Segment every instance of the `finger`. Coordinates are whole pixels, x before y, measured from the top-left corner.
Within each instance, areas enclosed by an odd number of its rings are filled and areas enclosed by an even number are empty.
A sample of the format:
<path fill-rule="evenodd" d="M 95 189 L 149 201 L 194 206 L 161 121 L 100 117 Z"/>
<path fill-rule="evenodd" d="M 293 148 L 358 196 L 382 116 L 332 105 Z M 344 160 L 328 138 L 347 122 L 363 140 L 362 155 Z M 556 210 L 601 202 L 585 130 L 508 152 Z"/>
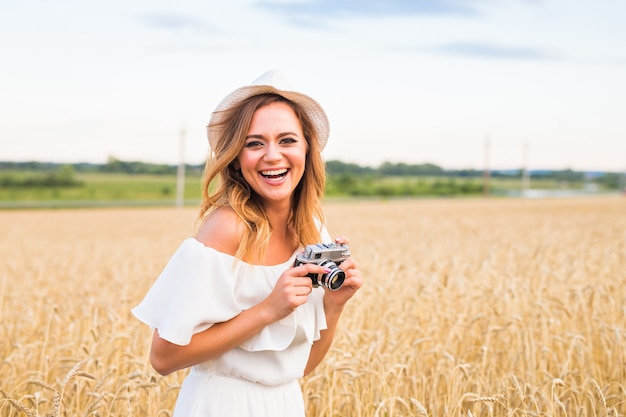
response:
<path fill-rule="evenodd" d="M 345 260 L 338 266 L 343 270 L 346 271 L 350 269 L 354 269 L 357 268 L 357 264 L 355 260 L 353 258 L 349 258 Z"/>
<path fill-rule="evenodd" d="M 329 273 L 331 271 L 329 268 L 313 263 L 307 263 L 293 268 L 295 276 L 309 278 L 307 275 L 312 274 L 316 275 L 321 274 Z"/>
<path fill-rule="evenodd" d="M 335 243 L 340 244 L 349 244 L 349 240 L 347 237 L 343 236 L 339 236 L 335 238 Z"/>
<path fill-rule="evenodd" d="M 307 278 L 305 282 L 295 286 L 295 291 L 296 295 L 303 296 L 307 296 L 311 293 L 313 288 L 312 285 L 312 280 Z"/>
<path fill-rule="evenodd" d="M 343 285 L 343 288 L 349 288 L 354 291 L 360 289 L 363 284 L 363 280 L 358 270 L 349 270 L 351 271 L 346 273 L 346 278 Z"/>

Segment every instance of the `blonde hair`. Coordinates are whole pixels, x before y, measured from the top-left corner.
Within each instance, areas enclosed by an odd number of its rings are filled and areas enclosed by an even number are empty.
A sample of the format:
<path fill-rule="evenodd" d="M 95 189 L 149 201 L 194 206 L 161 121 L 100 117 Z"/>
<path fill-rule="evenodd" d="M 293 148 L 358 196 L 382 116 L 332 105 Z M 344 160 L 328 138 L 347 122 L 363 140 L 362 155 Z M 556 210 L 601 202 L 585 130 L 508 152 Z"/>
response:
<path fill-rule="evenodd" d="M 212 152 L 207 159 L 203 177 L 202 200 L 199 217 L 199 221 L 204 220 L 211 212 L 219 207 L 229 207 L 235 212 L 245 225 L 235 257 L 247 261 L 260 261 L 265 255 L 272 230 L 261 198 L 248 184 L 234 163 L 244 146 L 254 112 L 260 108 L 275 102 L 285 102 L 293 109 L 302 126 L 303 132 L 307 142 L 306 166 L 303 175 L 292 196 L 291 209 L 288 226 L 294 242 L 301 247 L 320 241 L 320 224 L 324 224 L 324 217 L 321 205 L 326 180 L 325 165 L 321 155 L 315 129 L 311 121 L 297 104 L 277 94 L 260 94 L 246 99 L 229 109 L 225 110 L 221 125 L 222 134 Z"/>

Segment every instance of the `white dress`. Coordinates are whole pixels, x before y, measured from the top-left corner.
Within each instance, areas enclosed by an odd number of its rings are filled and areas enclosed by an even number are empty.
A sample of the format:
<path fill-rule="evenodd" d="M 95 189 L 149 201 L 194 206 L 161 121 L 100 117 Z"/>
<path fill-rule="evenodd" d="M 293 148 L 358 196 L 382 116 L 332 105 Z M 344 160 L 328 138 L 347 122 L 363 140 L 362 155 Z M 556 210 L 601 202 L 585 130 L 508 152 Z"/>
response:
<path fill-rule="evenodd" d="M 174 411 L 174 417 L 183 417 L 304 416 L 304 405 L 298 378 L 302 377 L 313 341 L 320 339 L 320 331 L 327 328 L 323 306 L 323 288 L 314 288 L 307 302 L 285 318 L 268 326 L 245 342 L 215 359 L 193 366 L 184 381 Z M 158 330 L 159 337 L 179 345 L 188 345 L 193 334 L 200 332 L 217 323 L 226 321 L 259 303 L 269 295 L 280 275 L 293 264 L 296 253 L 284 263 L 272 266 L 252 265 L 205 246 L 195 239 L 190 238 L 183 241 L 142 301 L 132 312 L 139 320 Z M 323 241 L 330 241 L 327 231 L 322 229 Z"/>

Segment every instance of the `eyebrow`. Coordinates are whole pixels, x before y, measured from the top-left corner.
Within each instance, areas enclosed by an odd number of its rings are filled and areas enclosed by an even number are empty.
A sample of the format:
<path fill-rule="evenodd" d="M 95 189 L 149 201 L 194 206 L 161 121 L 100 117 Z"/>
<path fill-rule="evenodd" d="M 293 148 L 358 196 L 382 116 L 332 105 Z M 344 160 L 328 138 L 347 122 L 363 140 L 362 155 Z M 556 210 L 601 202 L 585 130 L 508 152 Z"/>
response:
<path fill-rule="evenodd" d="M 293 136 L 300 137 L 297 133 L 293 132 L 283 132 L 277 135 L 279 136 L 276 137 L 281 138 L 287 136 Z M 259 134 L 252 134 L 246 136 L 246 139 L 264 139 L 264 136 Z"/>

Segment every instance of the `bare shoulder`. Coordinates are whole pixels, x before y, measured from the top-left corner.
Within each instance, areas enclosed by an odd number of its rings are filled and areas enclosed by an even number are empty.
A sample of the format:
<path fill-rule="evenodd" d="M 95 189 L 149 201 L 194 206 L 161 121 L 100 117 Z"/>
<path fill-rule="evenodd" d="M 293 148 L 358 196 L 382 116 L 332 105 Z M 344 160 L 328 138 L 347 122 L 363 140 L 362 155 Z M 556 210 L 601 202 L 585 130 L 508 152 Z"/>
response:
<path fill-rule="evenodd" d="M 244 227 L 243 223 L 236 213 L 231 209 L 227 207 L 221 207 L 209 214 L 203 222 L 198 230 L 197 239 L 205 245 L 223 253 L 234 255 L 238 249 Z"/>

